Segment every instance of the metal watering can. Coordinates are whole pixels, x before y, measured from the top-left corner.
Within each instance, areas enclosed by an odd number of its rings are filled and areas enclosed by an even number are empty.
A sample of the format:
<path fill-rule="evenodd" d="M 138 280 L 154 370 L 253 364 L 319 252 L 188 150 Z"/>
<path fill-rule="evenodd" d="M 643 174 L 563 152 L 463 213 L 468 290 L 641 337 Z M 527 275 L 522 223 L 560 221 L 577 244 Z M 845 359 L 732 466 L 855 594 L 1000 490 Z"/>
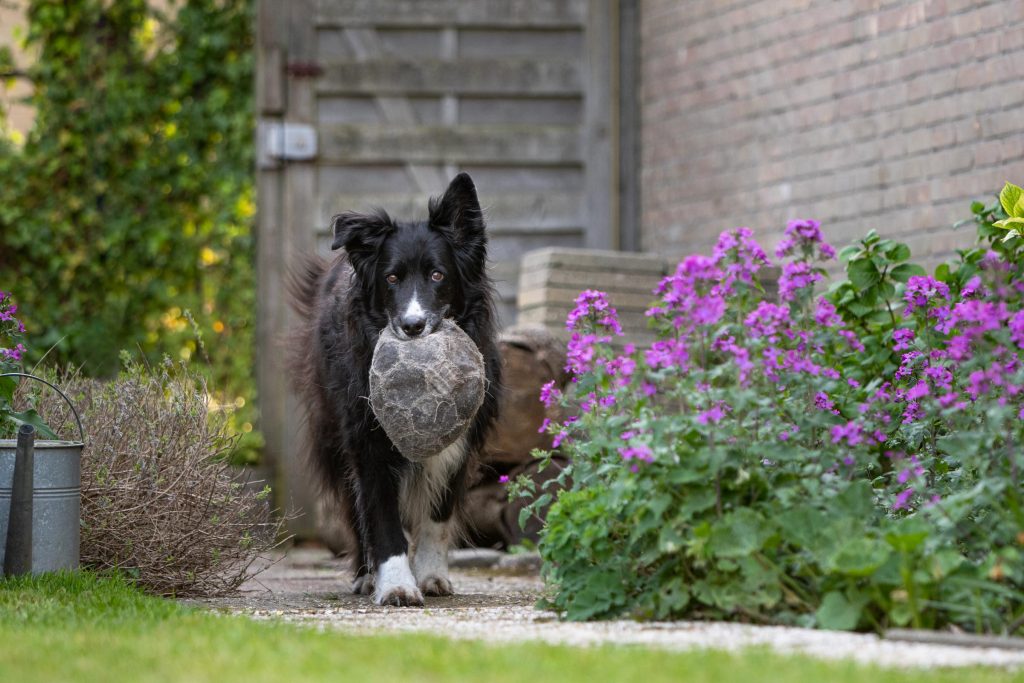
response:
<path fill-rule="evenodd" d="M 81 457 L 85 436 L 80 417 L 72 402 L 59 388 L 44 379 L 25 373 L 5 373 L 0 376 L 22 377 L 39 381 L 56 391 L 68 404 L 77 424 L 80 441 L 35 440 L 35 428 L 27 424 L 20 427 L 17 439 L 0 439 L 0 562 L 5 576 L 73 569 L 79 567 L 81 487 Z"/>

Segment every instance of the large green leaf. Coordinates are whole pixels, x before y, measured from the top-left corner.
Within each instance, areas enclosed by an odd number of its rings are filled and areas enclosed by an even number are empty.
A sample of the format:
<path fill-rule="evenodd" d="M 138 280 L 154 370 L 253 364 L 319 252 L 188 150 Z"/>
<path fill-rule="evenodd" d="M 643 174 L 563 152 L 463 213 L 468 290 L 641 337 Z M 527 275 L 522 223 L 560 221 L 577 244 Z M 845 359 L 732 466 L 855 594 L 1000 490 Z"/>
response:
<path fill-rule="evenodd" d="M 825 595 L 821 605 L 815 615 L 818 624 L 821 628 L 839 630 L 853 630 L 858 624 L 864 603 L 864 599 L 858 599 L 854 601 L 849 600 L 842 592 L 834 591 Z"/>
<path fill-rule="evenodd" d="M 867 258 L 861 258 L 849 262 L 847 269 L 849 279 L 858 290 L 863 290 L 873 286 L 880 281 L 881 275 L 872 260 Z"/>
<path fill-rule="evenodd" d="M 925 269 L 918 264 L 902 263 L 894 268 L 889 274 L 892 279 L 898 282 L 907 282 L 913 276 L 921 276 L 926 275 Z"/>
<path fill-rule="evenodd" d="M 23 424 L 30 424 L 36 429 L 37 435 L 47 439 L 57 439 L 58 437 L 35 410 L 31 409 L 21 412 L 10 412 L 10 419 L 19 427 Z"/>
<path fill-rule="evenodd" d="M 1000 193 L 999 199 L 1004 210 L 1009 217 L 1022 216 L 1022 213 L 1018 213 L 1019 209 L 1018 204 L 1024 195 L 1024 190 L 1018 186 L 1011 183 L 1007 182 Z"/>
<path fill-rule="evenodd" d="M 866 577 L 871 575 L 886 562 L 891 552 L 890 548 L 880 541 L 869 538 L 857 538 L 843 545 L 831 559 L 831 564 L 835 570 L 845 575 L 853 577 Z"/>
<path fill-rule="evenodd" d="M 728 514 L 713 526 L 707 549 L 714 555 L 721 558 L 730 558 L 743 557 L 760 549 L 772 534 L 771 528 L 762 516 L 750 508 L 742 508 Z"/>

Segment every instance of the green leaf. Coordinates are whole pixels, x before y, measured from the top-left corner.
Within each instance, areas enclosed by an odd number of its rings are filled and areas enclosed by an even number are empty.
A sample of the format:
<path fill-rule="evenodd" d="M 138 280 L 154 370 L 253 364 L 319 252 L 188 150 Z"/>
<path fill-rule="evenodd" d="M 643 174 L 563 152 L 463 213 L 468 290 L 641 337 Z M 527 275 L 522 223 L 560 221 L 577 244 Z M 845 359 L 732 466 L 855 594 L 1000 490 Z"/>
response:
<path fill-rule="evenodd" d="M 825 595 L 821 605 L 815 614 L 817 625 L 824 629 L 843 630 L 853 630 L 859 622 L 864 603 L 864 599 L 859 599 L 855 602 L 851 601 L 840 591 L 833 591 Z"/>
<path fill-rule="evenodd" d="M 979 214 L 984 212 L 985 206 L 983 202 L 977 201 L 973 201 L 970 208 L 972 213 Z"/>
<path fill-rule="evenodd" d="M 871 518 L 874 508 L 873 492 L 869 483 L 863 480 L 859 480 L 854 482 L 838 495 L 835 499 L 835 506 L 836 510 L 856 519 L 866 522 Z"/>
<path fill-rule="evenodd" d="M 895 530 L 886 533 L 885 540 L 895 549 L 902 552 L 912 552 L 921 546 L 928 537 L 930 533 L 927 523 L 917 517 L 908 517 L 900 521 Z"/>
<path fill-rule="evenodd" d="M 1017 213 L 1017 209 L 1018 203 L 1024 193 L 1021 188 L 1011 183 L 1007 182 L 999 195 L 1000 202 L 1004 210 L 1009 217 L 1020 217 L 1024 214 Z"/>
<path fill-rule="evenodd" d="M 7 404 L 8 406 L 13 399 L 13 398 L 17 385 L 16 381 L 10 377 L 0 377 L 0 406 Z"/>
<path fill-rule="evenodd" d="M 856 245 L 849 245 L 840 250 L 838 255 L 841 262 L 845 262 L 857 255 L 859 255 L 861 251 L 860 247 Z"/>
<path fill-rule="evenodd" d="M 887 248 L 884 253 L 889 260 L 895 263 L 900 263 L 910 258 L 911 254 L 909 246 L 903 243 L 896 242 Z"/>
<path fill-rule="evenodd" d="M 58 437 L 52 430 L 43 420 L 41 416 L 33 409 L 30 409 L 22 412 L 10 412 L 10 419 L 19 427 L 23 424 L 31 424 L 37 430 L 37 436 L 47 439 L 57 439 Z"/>
<path fill-rule="evenodd" d="M 1007 229 L 1012 225 L 1024 225 L 1024 217 L 1009 217 L 1009 218 L 1002 220 L 994 222 L 993 224 L 995 227 Z"/>
<path fill-rule="evenodd" d="M 926 275 L 926 270 L 919 265 L 915 264 L 904 263 L 897 266 L 888 274 L 894 281 L 906 283 L 912 276 L 921 276 Z M 948 266 L 946 266 L 946 271 L 948 274 Z M 942 264 L 939 268 L 946 265 Z M 938 273 L 938 267 L 936 271 Z"/>
<path fill-rule="evenodd" d="M 771 535 L 771 529 L 761 515 L 749 508 L 742 508 L 728 514 L 713 526 L 708 546 L 708 551 L 720 558 L 730 558 L 743 557 L 760 549 Z"/>
<path fill-rule="evenodd" d="M 865 577 L 870 576 L 885 563 L 891 552 L 886 545 L 874 539 L 868 538 L 858 538 L 841 546 L 831 559 L 831 565 L 839 572 L 850 577 Z"/>
<path fill-rule="evenodd" d="M 871 259 L 862 258 L 850 261 L 847 267 L 847 271 L 849 279 L 858 290 L 864 290 L 874 285 L 880 281 L 881 277 L 880 273 Z"/>
<path fill-rule="evenodd" d="M 847 310 L 859 318 L 862 318 L 874 311 L 874 307 L 858 302 L 851 302 L 846 306 Z"/>

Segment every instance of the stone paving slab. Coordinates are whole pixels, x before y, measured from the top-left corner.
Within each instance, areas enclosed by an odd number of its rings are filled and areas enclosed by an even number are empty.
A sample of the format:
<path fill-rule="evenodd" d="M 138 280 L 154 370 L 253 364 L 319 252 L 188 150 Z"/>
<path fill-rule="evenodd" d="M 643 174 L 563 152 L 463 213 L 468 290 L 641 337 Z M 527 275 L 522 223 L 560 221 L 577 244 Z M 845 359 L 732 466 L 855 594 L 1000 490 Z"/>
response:
<path fill-rule="evenodd" d="M 830 659 L 846 659 L 892 667 L 943 667 L 981 665 L 1018 668 L 1024 665 L 1024 652 L 1006 649 L 900 642 L 872 635 L 785 627 L 769 627 L 720 622 L 637 622 L 625 620 L 583 623 L 560 622 L 554 612 L 534 608 L 544 586 L 535 574 L 507 573 L 493 569 L 454 568 L 451 576 L 457 595 L 447 598 L 427 598 L 424 609 L 374 606 L 368 597 L 349 594 L 351 578 L 346 563 L 319 549 L 294 549 L 245 586 L 237 596 L 186 602 L 261 619 L 278 620 L 349 632 L 420 632 L 496 643 L 529 640 L 578 646 L 610 644 L 643 646 L 677 650 L 700 648 L 735 650 L 751 647 L 767 647 L 782 653 L 798 653 Z"/>

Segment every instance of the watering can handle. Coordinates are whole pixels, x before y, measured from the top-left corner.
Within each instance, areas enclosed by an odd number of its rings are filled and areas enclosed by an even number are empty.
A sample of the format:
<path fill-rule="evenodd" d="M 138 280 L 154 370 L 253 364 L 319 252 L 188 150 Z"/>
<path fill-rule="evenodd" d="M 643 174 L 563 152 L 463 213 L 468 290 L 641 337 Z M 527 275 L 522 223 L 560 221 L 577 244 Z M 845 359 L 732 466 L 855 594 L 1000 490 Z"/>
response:
<path fill-rule="evenodd" d="M 81 440 L 84 444 L 85 438 L 84 431 L 80 417 L 74 405 L 66 394 L 53 384 L 47 380 L 31 374 L 14 372 L 0 374 L 0 377 L 22 377 L 32 379 L 47 385 L 59 394 L 63 398 L 70 408 L 72 412 L 79 430 Z"/>

